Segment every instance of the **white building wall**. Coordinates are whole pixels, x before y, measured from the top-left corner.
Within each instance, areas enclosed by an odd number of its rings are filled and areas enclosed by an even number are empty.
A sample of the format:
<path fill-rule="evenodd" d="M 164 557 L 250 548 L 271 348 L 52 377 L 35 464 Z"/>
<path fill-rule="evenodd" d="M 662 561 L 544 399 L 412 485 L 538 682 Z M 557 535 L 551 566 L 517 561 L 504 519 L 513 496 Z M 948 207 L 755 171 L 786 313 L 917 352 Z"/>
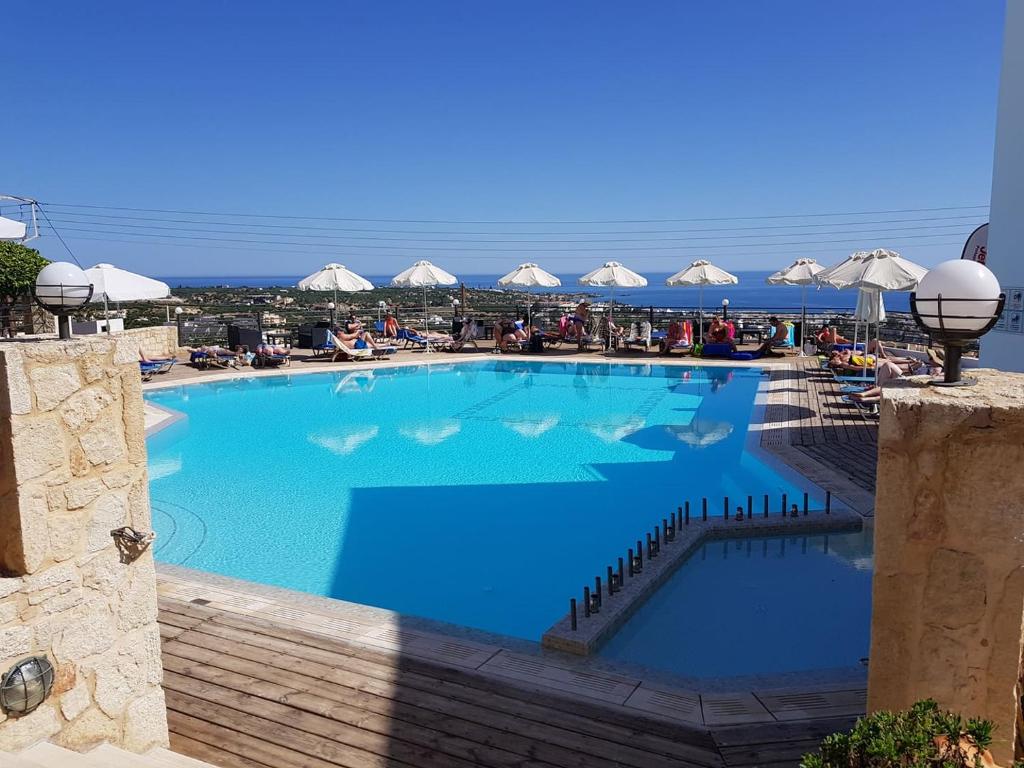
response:
<path fill-rule="evenodd" d="M 1024 289 L 1024 0 L 1007 0 L 1002 70 L 998 106 L 987 263 L 996 275 L 1010 301 L 1010 288 Z M 1020 326 L 1014 329 L 994 329 L 982 341 L 982 365 L 1009 371 L 1024 371 L 1024 311 L 1021 311 Z"/>

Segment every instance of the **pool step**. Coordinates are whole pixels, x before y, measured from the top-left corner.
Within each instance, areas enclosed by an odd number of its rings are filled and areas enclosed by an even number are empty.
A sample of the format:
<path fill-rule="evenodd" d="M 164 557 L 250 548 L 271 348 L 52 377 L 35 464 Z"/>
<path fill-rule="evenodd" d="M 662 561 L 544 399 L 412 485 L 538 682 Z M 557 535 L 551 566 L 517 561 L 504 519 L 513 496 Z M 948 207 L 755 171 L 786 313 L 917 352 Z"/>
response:
<path fill-rule="evenodd" d="M 163 749 L 155 749 L 143 754 L 135 754 L 107 744 L 101 745 L 87 752 L 81 753 L 68 750 L 51 743 L 41 742 L 17 754 L 0 753 L 0 765 L 4 768 L 216 768 L 207 763 Z"/>

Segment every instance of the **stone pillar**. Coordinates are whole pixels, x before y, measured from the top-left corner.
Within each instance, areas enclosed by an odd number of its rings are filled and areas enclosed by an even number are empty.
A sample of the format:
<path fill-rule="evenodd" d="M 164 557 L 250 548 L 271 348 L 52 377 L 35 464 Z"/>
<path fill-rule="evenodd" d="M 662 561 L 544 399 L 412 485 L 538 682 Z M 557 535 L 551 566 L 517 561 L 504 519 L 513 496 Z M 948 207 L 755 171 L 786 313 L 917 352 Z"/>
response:
<path fill-rule="evenodd" d="M 905 708 L 917 700 L 929 697 L 966 716 L 990 718 L 996 725 L 994 756 L 1003 764 L 1010 764 L 1016 739 L 1024 616 L 1024 376 L 980 369 L 978 386 L 955 389 L 930 387 L 918 381 L 886 388 L 881 410 L 875 520 L 875 564 L 868 700 L 869 710 Z"/>
<path fill-rule="evenodd" d="M 109 531 L 124 525 L 151 531 L 138 352 L 103 336 L 67 341 L 0 342 L 0 674 L 27 655 L 46 655 L 57 671 L 53 694 L 35 712 L 19 718 L 0 714 L 0 752 L 14 750 L 40 740 L 50 740 L 72 749 L 85 749 L 103 740 L 136 752 L 167 743 L 153 553 L 119 552 Z"/>

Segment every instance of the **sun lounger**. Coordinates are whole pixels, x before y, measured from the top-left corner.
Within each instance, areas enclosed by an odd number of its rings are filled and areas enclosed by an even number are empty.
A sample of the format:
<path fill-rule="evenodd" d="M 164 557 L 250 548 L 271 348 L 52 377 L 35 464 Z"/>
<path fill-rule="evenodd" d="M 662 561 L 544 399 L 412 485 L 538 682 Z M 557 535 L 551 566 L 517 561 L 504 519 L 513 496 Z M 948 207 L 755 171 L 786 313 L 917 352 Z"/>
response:
<path fill-rule="evenodd" d="M 273 347 L 261 345 L 254 350 L 255 356 L 252 361 L 252 366 L 264 368 L 271 367 L 276 367 L 280 365 L 290 365 L 290 355 L 275 352 Z"/>
<path fill-rule="evenodd" d="M 652 343 L 652 328 L 650 322 L 644 321 L 640 323 L 632 323 L 630 327 L 630 333 L 622 340 L 622 344 L 625 349 L 629 349 L 634 346 L 642 346 L 644 350 L 648 350 Z"/>
<path fill-rule="evenodd" d="M 430 337 L 417 334 L 406 328 L 400 328 L 398 332 L 398 340 L 404 341 L 406 347 L 412 346 L 416 347 L 420 347 L 426 351 L 428 348 L 433 349 L 441 349 L 450 348 L 454 340 L 450 336 Z"/>
<path fill-rule="evenodd" d="M 679 350 L 685 352 L 692 351 L 693 345 L 693 333 L 691 321 L 682 321 L 680 336 L 669 341 L 668 333 L 665 336 L 665 341 L 659 346 L 662 354 L 669 355 L 672 351 Z"/>
<path fill-rule="evenodd" d="M 361 347 L 351 346 L 347 343 L 330 332 L 330 339 L 336 351 L 333 356 L 334 361 L 344 360 L 379 359 L 393 354 L 397 351 L 395 347 L 390 346 L 386 347 L 375 347 L 365 346 Z"/>

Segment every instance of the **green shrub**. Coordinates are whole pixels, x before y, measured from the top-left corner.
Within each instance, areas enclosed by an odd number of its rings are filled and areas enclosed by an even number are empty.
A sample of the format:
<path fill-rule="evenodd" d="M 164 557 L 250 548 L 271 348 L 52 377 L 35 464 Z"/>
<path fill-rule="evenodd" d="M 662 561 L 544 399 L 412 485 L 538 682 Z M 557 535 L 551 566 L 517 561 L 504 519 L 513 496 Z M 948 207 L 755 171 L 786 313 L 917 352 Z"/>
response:
<path fill-rule="evenodd" d="M 800 768 L 975 768 L 982 765 L 982 752 L 991 744 L 993 728 L 992 722 L 979 719 L 965 719 L 957 714 L 940 710 L 936 702 L 924 699 L 903 712 L 878 712 L 859 720 L 851 732 L 833 734 L 823 739 L 819 754 L 804 755 Z"/>

